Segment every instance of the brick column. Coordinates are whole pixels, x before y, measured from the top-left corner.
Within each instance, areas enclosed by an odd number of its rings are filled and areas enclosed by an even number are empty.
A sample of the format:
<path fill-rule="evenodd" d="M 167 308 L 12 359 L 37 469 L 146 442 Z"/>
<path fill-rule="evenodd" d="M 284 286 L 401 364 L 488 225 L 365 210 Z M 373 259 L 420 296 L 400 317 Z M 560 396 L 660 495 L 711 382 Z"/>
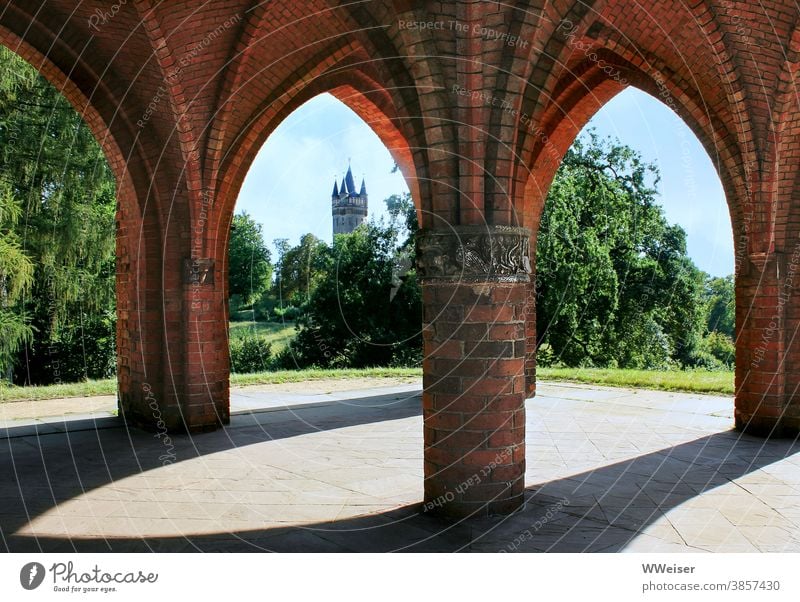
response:
<path fill-rule="evenodd" d="M 229 422 L 229 362 L 227 336 L 227 308 L 224 283 L 222 245 L 213 246 L 220 251 L 208 251 L 206 225 L 212 210 L 210 201 L 203 203 L 191 220 L 188 213 L 189 197 L 166 169 L 154 180 L 162 187 L 161 195 L 176 200 L 165 208 L 159 207 L 157 194 L 141 204 L 149 209 L 143 220 L 132 210 L 120 210 L 118 217 L 117 251 L 119 411 L 126 422 L 152 431 L 193 432 L 212 430 Z M 125 202 L 121 207 L 135 207 L 135 201 L 124 196 L 136 194 L 131 188 L 123 188 L 118 194 Z"/>
<path fill-rule="evenodd" d="M 195 257 L 184 259 L 184 317 L 183 332 L 186 339 L 184 391 L 182 404 L 184 427 L 191 432 L 213 430 L 230 422 L 229 399 L 229 374 L 230 368 L 227 327 L 228 318 L 225 288 L 221 279 L 223 258 Z"/>
<path fill-rule="evenodd" d="M 184 253 L 185 237 L 181 237 L 183 220 L 171 220 L 169 232 L 164 233 L 156 195 L 137 203 L 126 196 L 136 194 L 132 188 L 123 188 L 118 194 L 121 209 L 118 213 L 117 252 L 117 281 L 119 414 L 129 424 L 156 431 L 179 431 L 185 429 L 182 402 L 184 378 L 184 332 L 180 256 Z M 171 179 L 162 173 L 157 181 L 168 193 Z M 138 205 L 147 207 L 147 212 L 141 217 L 134 208 Z"/>
<path fill-rule="evenodd" d="M 800 371 L 794 369 L 800 362 L 800 343 L 797 339 L 797 328 L 800 323 L 800 313 L 795 308 L 796 302 L 793 298 L 793 289 L 800 281 L 800 248 L 788 257 L 782 253 L 752 255 L 736 279 L 736 322 L 737 326 L 735 423 L 738 430 L 761 436 L 796 436 L 800 430 L 800 398 L 797 393 L 800 382 Z"/>
<path fill-rule="evenodd" d="M 418 237 L 418 264 L 423 283 L 424 373 L 423 407 L 425 452 L 425 510 L 450 517 L 459 517 L 512 512 L 523 503 L 525 462 L 525 309 L 530 269 L 528 259 L 529 232 L 525 229 L 496 226 L 463 226 L 441 231 L 423 231 Z"/>
<path fill-rule="evenodd" d="M 535 253 L 533 250 L 530 262 L 532 268 L 530 281 L 526 286 L 526 297 L 524 318 L 525 324 L 525 337 L 526 341 L 525 360 L 525 375 L 526 381 L 525 386 L 526 396 L 530 398 L 534 397 L 536 392 L 536 372 L 537 360 L 536 356 L 537 346 L 536 307 Z"/>

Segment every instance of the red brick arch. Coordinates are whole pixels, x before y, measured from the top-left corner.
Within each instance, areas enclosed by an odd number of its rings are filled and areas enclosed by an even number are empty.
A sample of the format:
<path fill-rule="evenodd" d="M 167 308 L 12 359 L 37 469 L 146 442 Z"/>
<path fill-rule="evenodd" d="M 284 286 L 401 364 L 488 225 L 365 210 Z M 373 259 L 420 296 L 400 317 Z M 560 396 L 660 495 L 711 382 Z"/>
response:
<path fill-rule="evenodd" d="M 114 135 L 108 121 L 89 98 L 94 97 L 95 90 L 84 91 L 58 66 L 39 50 L 16 33 L 0 26 L 0 43 L 17 54 L 33 66 L 63 95 L 85 122 L 99 144 L 115 178 L 117 205 L 117 234 L 116 239 L 117 275 L 116 283 L 117 307 L 117 375 L 119 391 L 124 394 L 131 389 L 131 372 L 146 371 L 148 362 L 144 355 L 160 344 L 160 338 L 154 337 L 150 342 L 136 343 L 149 337 L 148 312 L 136 309 L 141 305 L 137 300 L 142 283 L 158 276 L 159 270 L 147 262 L 152 239 L 146 233 L 160 230 L 157 213 L 150 211 L 142 200 L 147 199 L 152 187 L 152 177 L 146 161 L 141 161 L 136 146 L 121 147 Z M 127 144 L 131 141 L 127 136 L 123 135 Z M 120 119 L 114 128 L 119 130 Z"/>
<path fill-rule="evenodd" d="M 611 78 L 593 62 L 582 62 L 569 69 L 556 83 L 548 101 L 540 111 L 534 127 L 530 127 L 519 137 L 525 139 L 517 180 L 524 182 L 524 193 L 516 200 L 521 223 L 536 230 L 549 186 L 562 158 L 578 134 L 593 116 L 612 98 L 630 84 L 664 102 L 665 96 L 672 101 L 664 105 L 674 109 L 698 138 L 718 171 L 729 204 L 732 222 L 737 232 L 742 226 L 743 201 L 747 185 L 740 167 L 744 160 L 737 144 L 729 142 L 735 135 L 726 127 L 725 122 L 704 105 L 702 95 L 699 91 L 683 88 L 677 83 L 663 77 L 661 85 L 650 74 L 637 68 L 623 57 L 603 49 L 597 49 L 595 53 L 603 65 L 611 68 L 618 79 Z M 661 78 L 664 70 L 655 70 Z"/>
<path fill-rule="evenodd" d="M 330 71 L 326 64 L 318 69 L 323 72 L 313 79 L 303 78 L 294 83 L 278 96 L 267 99 L 246 122 L 248 127 L 235 136 L 231 145 L 224 153 L 214 153 L 214 161 L 218 162 L 215 181 L 217 187 L 210 190 L 215 204 L 206 233 L 206 247 L 210 256 L 216 259 L 216 273 L 220 283 L 217 289 L 217 300 L 213 306 L 217 319 L 205 327 L 205 336 L 215 340 L 214 347 L 217 357 L 222 357 L 227 369 L 228 346 L 225 331 L 228 318 L 227 291 L 228 256 L 227 251 L 235 204 L 243 182 L 257 154 L 269 136 L 282 121 L 303 104 L 322 93 L 329 92 L 359 115 L 373 130 L 384 143 L 400 167 L 415 200 L 419 199 L 419 182 L 417 178 L 412 150 L 401 130 L 402 122 L 394 106 L 391 94 L 370 77 L 351 68 Z M 217 331 L 217 336 L 209 337 L 211 331 Z M 223 137 L 222 131 L 211 137 Z"/>
<path fill-rule="evenodd" d="M 798 241 L 793 239 L 793 229 L 786 227 L 787 223 L 800 223 L 800 173 L 791 167 L 796 164 L 800 145 L 800 78 L 800 26 L 794 30 L 789 42 L 780 80 L 782 84 L 776 99 L 775 114 L 772 136 L 774 140 L 775 152 L 774 163 L 777 174 L 774 193 L 776 197 L 776 248 L 782 252 L 791 254 Z"/>
<path fill-rule="evenodd" d="M 73 107 L 89 128 L 100 146 L 111 168 L 119 187 L 133 184 L 128 167 L 128 158 L 122 150 L 110 130 L 107 122 L 81 89 L 57 66 L 46 56 L 33 46 L 5 27 L 0 26 L 0 44 L 17 54 L 31 65 L 56 88 L 59 92 Z"/>
<path fill-rule="evenodd" d="M 323 93 L 330 93 L 356 113 L 376 134 L 386 146 L 405 176 L 415 202 L 419 202 L 419 193 L 413 194 L 419 187 L 411 146 L 398 126 L 401 120 L 394 111 L 390 98 L 384 89 L 363 74 L 347 74 L 322 76 L 301 90 L 292 92 L 260 108 L 248 129 L 237 137 L 237 141 L 229 150 L 224 159 L 217 196 L 224 204 L 224 215 L 232 215 L 233 205 L 246 175 L 256 155 L 268 137 L 281 122 L 303 104 Z"/>
<path fill-rule="evenodd" d="M 19 52 L 59 88 L 82 115 L 101 144 L 117 179 L 119 200 L 118 273 L 120 407 L 127 420 L 157 428 L 152 398 L 168 429 L 205 430 L 228 420 L 225 255 L 234 202 L 249 166 L 270 132 L 292 111 L 317 94 L 328 91 L 356 111 L 391 149 L 411 188 L 427 241 L 437 241 L 444 224 L 469 237 L 479 228 L 497 228 L 511 238 L 528 236 L 519 224 L 536 232 L 547 191 L 560 161 L 582 126 L 621 88 L 596 64 L 599 58 L 618 69 L 624 80 L 658 98 L 664 91 L 710 155 L 722 180 L 737 238 L 737 427 L 762 433 L 796 433 L 800 428 L 800 337 L 800 312 L 779 293 L 800 286 L 792 271 L 792 250 L 800 236 L 800 125 L 797 80 L 800 12 L 793 1 L 685 0 L 522 0 L 518 2 L 381 2 L 210 0 L 204 3 L 132 1 L 106 17 L 108 2 L 0 0 L 0 42 Z M 427 501 L 446 497 L 488 459 L 503 458 L 496 475 L 446 508 L 450 514 L 511 510 L 521 502 L 524 467 L 524 406 L 518 373 L 530 334 L 518 325 L 532 314 L 524 289 L 528 275 L 515 274 L 512 284 L 490 280 L 454 284 L 432 269 L 423 286 L 426 348 L 432 353 L 423 366 Z M 475 417 L 482 424 L 477 452 L 456 431 Z M 185 266 L 210 270 L 200 287 L 186 281 Z M 514 44 L 483 36 L 483 30 L 514 37 Z M 574 40 L 589 45 L 590 55 L 576 49 Z M 440 315 L 460 317 L 443 324 Z"/>
<path fill-rule="evenodd" d="M 345 77 L 323 78 L 308 86 L 277 109 L 273 106 L 264 111 L 264 119 L 255 120 L 254 129 L 247 136 L 235 155 L 227 163 L 233 173 L 222 178 L 222 184 L 217 197 L 222 204 L 213 236 L 217 242 L 216 256 L 220 258 L 223 267 L 222 276 L 225 291 L 227 291 L 227 251 L 230 227 L 239 191 L 256 155 L 274 129 L 289 115 L 311 99 L 327 91 L 354 111 L 368 125 L 373 129 L 395 159 L 405 178 L 414 199 L 418 204 L 419 190 L 411 150 L 403 135 L 395 124 L 397 117 L 391 118 L 382 107 L 389 106 L 386 93 L 377 87 L 363 88 L 363 84 L 376 85 L 368 79 L 353 78 L 351 74 Z"/>
<path fill-rule="evenodd" d="M 169 143 L 157 135 L 155 126 L 144 136 L 136 127 L 136 119 L 143 113 L 135 84 L 122 85 L 113 69 L 94 53 L 78 46 L 81 36 L 75 26 L 86 22 L 73 14 L 59 18 L 58 10 L 40 9 L 35 17 L 15 5 L 8 5 L 0 13 L 0 43 L 18 54 L 40 72 L 66 99 L 84 120 L 98 142 L 115 177 L 117 204 L 116 269 L 117 323 L 117 375 L 121 412 L 133 423 L 150 423 L 153 411 L 141 412 L 136 401 L 143 398 L 145 385 L 158 391 L 157 397 L 164 416 L 181 417 L 185 415 L 177 402 L 182 394 L 182 384 L 176 381 L 172 362 L 182 362 L 181 353 L 170 355 L 169 347 L 179 338 L 172 331 L 178 312 L 170 289 L 180 276 L 179 270 L 164 269 L 164 256 L 169 253 L 177 260 L 180 254 L 171 248 L 180 244 L 176 230 L 182 208 L 175 200 L 180 188 L 174 183 L 182 164 L 171 157 Z M 136 64 L 136 74 L 147 76 L 145 66 Z M 124 57 L 116 44 L 113 58 Z M 167 323 L 167 311 L 173 312 Z M 61 28 L 53 29 L 53 21 Z"/>
<path fill-rule="evenodd" d="M 703 145 L 716 167 L 726 195 L 734 233 L 744 232 L 743 216 L 747 185 L 739 169 L 742 161 L 736 145 L 725 145 L 724 141 L 733 138 L 725 129 L 722 121 L 701 104 L 702 97 L 697 91 L 685 90 L 666 78 L 656 81 L 651 74 L 655 72 L 660 79 L 663 71 L 644 72 L 613 52 L 599 48 L 593 51 L 598 60 L 581 61 L 564 70 L 561 78 L 553 85 L 552 90 L 534 125 L 529 124 L 522 138 L 527 138 L 523 160 L 519 162 L 517 180 L 525 185 L 519 186 L 516 201 L 518 222 L 532 231 L 531 262 L 535 264 L 536 240 L 542 213 L 550 186 L 563 157 L 582 129 L 601 108 L 628 85 L 632 85 L 661 100 L 666 97 L 670 102 L 664 104 L 677 112 Z M 528 315 L 526 327 L 526 371 L 528 393 L 535 393 L 536 342 L 537 338 L 535 312 Z M 736 256 L 736 264 L 741 263 L 742 257 Z"/>

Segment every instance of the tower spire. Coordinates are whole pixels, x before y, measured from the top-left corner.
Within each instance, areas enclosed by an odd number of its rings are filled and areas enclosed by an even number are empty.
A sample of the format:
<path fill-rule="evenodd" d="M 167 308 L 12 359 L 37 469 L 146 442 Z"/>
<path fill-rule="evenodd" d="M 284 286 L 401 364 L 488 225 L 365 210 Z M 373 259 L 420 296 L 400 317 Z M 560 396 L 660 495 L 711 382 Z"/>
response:
<path fill-rule="evenodd" d="M 352 171 L 349 165 L 345 178 L 347 189 L 348 194 L 355 194 L 356 190 L 353 178 Z"/>
<path fill-rule="evenodd" d="M 355 185 L 352 169 L 349 164 L 346 172 L 341 181 L 341 185 L 337 189 L 337 183 L 335 178 L 331 204 L 333 228 L 333 235 L 351 233 L 366 221 L 368 213 L 366 185 L 363 175 L 359 193 Z"/>

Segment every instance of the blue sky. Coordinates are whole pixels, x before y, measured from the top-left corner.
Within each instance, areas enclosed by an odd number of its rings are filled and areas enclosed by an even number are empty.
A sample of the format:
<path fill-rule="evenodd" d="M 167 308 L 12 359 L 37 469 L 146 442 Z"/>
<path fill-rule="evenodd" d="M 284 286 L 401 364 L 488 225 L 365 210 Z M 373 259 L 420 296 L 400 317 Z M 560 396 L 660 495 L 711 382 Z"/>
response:
<path fill-rule="evenodd" d="M 350 161 L 357 186 L 365 176 L 370 201 L 369 214 L 377 217 L 384 213 L 383 198 L 408 190 L 400 173 L 391 174 L 394 161 L 377 136 L 356 114 L 330 95 L 324 94 L 313 99 L 291 114 L 271 135 L 258 154 L 246 178 L 236 206 L 237 211 L 245 210 L 262 224 L 266 241 L 271 244 L 274 238 L 288 238 L 294 245 L 304 233 L 310 232 L 329 242 L 331 238 L 330 196 L 334 179 L 340 181 Z M 733 245 L 729 215 L 719 179 L 706 152 L 689 128 L 661 102 L 630 87 L 608 103 L 588 124 L 602 137 L 611 136 L 639 151 L 645 160 L 659 165 L 661 201 L 669 222 L 681 224 L 687 232 L 689 254 L 700 269 L 717 276 L 733 273 Z"/>

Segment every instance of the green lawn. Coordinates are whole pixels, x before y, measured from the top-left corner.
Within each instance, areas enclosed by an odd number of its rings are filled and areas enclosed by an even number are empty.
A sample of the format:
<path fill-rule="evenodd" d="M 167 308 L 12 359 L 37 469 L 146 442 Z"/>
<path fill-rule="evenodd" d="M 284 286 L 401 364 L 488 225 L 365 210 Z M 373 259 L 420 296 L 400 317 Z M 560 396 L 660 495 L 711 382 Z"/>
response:
<path fill-rule="evenodd" d="M 265 372 L 249 374 L 231 374 L 230 381 L 232 386 L 242 386 L 264 384 L 275 384 L 334 378 L 342 379 L 353 378 L 421 378 L 422 372 L 420 368 L 369 368 L 367 369 L 353 369 L 331 370 L 314 369 L 290 371 Z M 106 379 L 79 383 L 57 385 L 24 387 L 0 385 L 0 402 L 51 399 L 70 397 L 83 397 L 116 394 L 116 379 Z"/>
<path fill-rule="evenodd" d="M 540 366 L 537 370 L 537 377 L 542 380 L 575 382 L 611 386 L 704 393 L 713 393 L 734 395 L 734 373 L 730 371 L 659 371 L 616 369 L 545 368 Z"/>
<path fill-rule="evenodd" d="M 563 381 L 623 387 L 732 395 L 734 391 L 733 372 L 688 371 L 659 371 L 604 369 L 540 368 L 536 369 L 538 378 L 543 381 Z M 384 377 L 407 378 L 421 378 L 422 372 L 421 368 L 372 368 L 362 369 L 325 370 L 321 369 L 293 370 L 247 374 L 231 374 L 230 381 L 232 386 L 242 386 L 262 384 L 274 384 L 333 378 L 380 378 Z M 23 387 L 0 385 L 0 402 L 9 401 L 51 399 L 69 397 L 83 397 L 114 394 L 116 390 L 116 381 L 111 379 L 78 383 L 44 386 Z M 278 344 L 293 330 L 291 326 L 249 323 L 251 328 L 258 328 L 269 336 L 274 336 Z M 232 328 L 232 337 L 246 332 L 246 327 Z"/>
<path fill-rule="evenodd" d="M 276 354 L 286 347 L 295 335 L 295 327 L 293 322 L 278 323 L 270 322 L 241 321 L 237 322 L 231 322 L 229 327 L 230 339 L 242 338 L 247 335 L 257 335 L 264 336 L 272 345 L 272 354 Z"/>
<path fill-rule="evenodd" d="M 231 374 L 231 386 L 242 386 L 262 384 L 274 384 L 336 378 L 422 378 L 422 368 L 367 368 L 365 369 L 320 369 L 290 370 L 271 372 L 265 372 L 249 374 Z"/>
<path fill-rule="evenodd" d="M 0 402 L 11 401 L 54 399 L 72 397 L 85 397 L 115 394 L 116 390 L 116 379 L 105 379 L 103 380 L 92 380 L 84 382 L 42 386 L 33 386 L 23 387 L 4 384 L 0 384 Z"/>

